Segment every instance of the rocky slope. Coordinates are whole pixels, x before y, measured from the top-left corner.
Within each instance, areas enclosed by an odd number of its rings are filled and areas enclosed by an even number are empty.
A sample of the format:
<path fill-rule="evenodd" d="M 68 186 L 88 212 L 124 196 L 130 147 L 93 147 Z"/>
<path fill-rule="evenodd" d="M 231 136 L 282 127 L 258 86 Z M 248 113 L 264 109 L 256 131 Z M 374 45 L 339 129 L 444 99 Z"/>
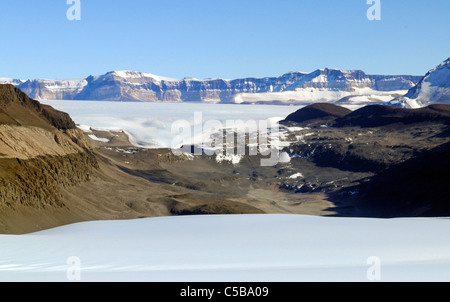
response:
<path fill-rule="evenodd" d="M 431 70 L 421 79 L 417 85 L 413 87 L 403 96 L 396 98 L 388 103 L 391 105 L 407 108 L 417 108 L 426 106 L 432 104 L 450 104 L 450 58 L 447 59 L 435 68 Z"/>
<path fill-rule="evenodd" d="M 96 159 L 91 152 L 82 132 L 76 128 L 75 124 L 68 115 L 51 108 L 29 98 L 22 92 L 11 85 L 0 85 L 0 208 L 8 207 L 12 208 L 25 205 L 30 207 L 37 208 L 48 206 L 63 206 L 60 196 L 60 187 L 69 186 L 88 180 L 91 174 L 97 165 Z"/>
<path fill-rule="evenodd" d="M 402 162 L 447 142 L 449 138 L 448 133 L 450 125 L 450 105 L 432 105 L 419 109 L 406 109 L 381 105 L 366 106 L 357 110 L 345 113 L 347 109 L 329 104 L 325 107 L 315 104 L 302 108 L 293 114 L 298 117 L 303 117 L 296 121 L 286 119 L 280 123 L 293 129 L 300 128 L 300 132 L 295 134 L 300 140 L 294 141 L 286 150 L 293 157 L 308 158 L 320 166 L 328 166 L 358 172 L 362 171 L 378 173 L 394 164 Z M 313 117 L 313 119 L 304 118 L 304 116 Z"/>
<path fill-rule="evenodd" d="M 320 69 L 311 73 L 293 72 L 285 74 L 279 77 L 249 78 L 229 80 L 223 79 L 207 79 L 201 80 L 193 78 L 175 79 L 161 77 L 146 73 L 131 71 L 113 71 L 100 76 L 90 76 L 84 79 L 72 80 L 31 80 L 25 81 L 2 79 L 3 83 L 13 83 L 30 97 L 36 99 L 90 100 L 161 102 L 180 102 L 265 103 L 310 103 L 319 101 L 330 102 L 336 102 L 361 103 L 380 102 L 387 101 L 405 92 L 417 83 L 422 77 L 402 75 L 398 76 L 368 75 L 361 71 L 350 71 L 330 69 Z M 354 98 L 363 96 L 363 99 Z"/>
<path fill-rule="evenodd" d="M 448 216 L 450 212 L 450 203 L 448 203 L 448 187 L 445 183 L 447 178 L 450 131 L 450 105 L 436 104 L 418 109 L 408 109 L 379 105 L 373 105 L 364 107 L 337 118 L 338 109 L 329 104 L 327 110 L 320 111 L 320 118 L 282 122 L 294 135 L 284 135 L 294 141 L 283 150 L 289 153 L 292 165 L 298 161 L 307 161 L 317 166 L 313 177 L 309 179 L 288 180 L 281 184 L 280 189 L 301 193 L 322 191 L 329 192 L 331 199 L 337 199 L 345 205 L 341 210 L 337 210 L 338 215 L 346 215 L 380 217 L 413 216 Z M 329 170 L 328 175 L 337 175 L 330 181 L 324 181 L 321 170 L 330 168 L 354 172 L 344 178 L 333 170 Z M 306 116 L 317 109 L 312 105 L 296 111 L 295 116 Z M 296 171 L 303 175 L 306 166 L 303 162 Z M 356 185 L 348 185 L 355 181 L 360 183 Z M 373 175 L 365 175 L 360 173 L 370 173 Z"/>
<path fill-rule="evenodd" d="M 450 188 L 448 185 L 448 179 L 446 175 L 450 168 L 450 143 L 446 143 L 441 145 L 404 162 L 395 165 L 373 177 L 367 182 L 351 189 L 358 193 L 355 197 L 361 200 L 366 200 L 364 207 L 368 208 L 372 212 L 372 216 L 381 217 L 410 216 L 448 216 L 450 212 L 450 204 L 449 200 Z"/>

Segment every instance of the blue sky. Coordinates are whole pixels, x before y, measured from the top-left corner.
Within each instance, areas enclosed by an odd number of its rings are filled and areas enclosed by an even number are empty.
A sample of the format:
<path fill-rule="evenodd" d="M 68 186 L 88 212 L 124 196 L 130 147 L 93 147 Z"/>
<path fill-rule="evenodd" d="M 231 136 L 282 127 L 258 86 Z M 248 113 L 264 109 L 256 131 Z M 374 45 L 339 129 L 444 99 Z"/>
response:
<path fill-rule="evenodd" d="M 112 70 L 137 70 L 163 76 L 179 78 L 187 76 L 201 78 L 217 77 L 228 78 L 278 76 L 289 71 L 301 71 L 310 72 L 319 68 L 361 69 L 370 74 L 405 74 L 422 75 L 450 56 L 449 22 L 450 0 L 381 0 L 381 21 L 369 21 L 365 15 L 369 7 L 365 0 L 225 0 L 81 0 L 81 21 L 69 21 L 65 14 L 70 7 L 65 0 L 0 0 L 0 26 L 2 30 L 2 44 L 0 48 L 0 77 L 27 78 L 71 78 L 102 74 Z"/>

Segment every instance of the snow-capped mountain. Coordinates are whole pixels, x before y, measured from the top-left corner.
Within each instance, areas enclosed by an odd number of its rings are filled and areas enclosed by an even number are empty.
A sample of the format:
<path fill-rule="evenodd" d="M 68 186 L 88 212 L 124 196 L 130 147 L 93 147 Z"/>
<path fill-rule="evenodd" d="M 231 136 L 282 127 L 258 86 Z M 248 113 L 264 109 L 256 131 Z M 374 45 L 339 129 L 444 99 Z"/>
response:
<path fill-rule="evenodd" d="M 112 71 L 100 76 L 90 76 L 84 79 L 60 80 L 45 80 L 41 79 L 24 81 L 16 80 L 13 84 L 32 98 L 36 99 L 57 100 L 99 100 L 122 101 L 164 102 L 254 103 L 291 104 L 302 104 L 320 101 L 325 102 L 344 102 L 349 104 L 358 103 L 387 102 L 395 97 L 405 94 L 407 90 L 417 84 L 421 77 L 404 75 L 397 76 L 367 75 L 362 71 L 350 71 L 331 69 L 320 69 L 311 73 L 293 72 L 287 73 L 279 77 L 249 78 L 231 80 L 221 79 L 197 79 L 193 78 L 173 79 L 135 71 Z M 12 83 L 10 79 L 4 81 Z"/>
<path fill-rule="evenodd" d="M 450 57 L 438 66 L 430 71 L 421 79 L 417 85 L 413 87 L 403 96 L 396 98 L 387 104 L 408 108 L 418 108 L 433 104 L 450 104 Z"/>
<path fill-rule="evenodd" d="M 68 100 L 72 100 L 76 98 L 76 96 L 80 94 L 87 85 L 87 81 L 84 79 L 56 80 L 44 79 L 37 79 L 35 80 L 29 80 L 18 85 L 15 86 L 20 89 L 27 94 L 30 98 L 37 99 L 49 99 Z"/>
<path fill-rule="evenodd" d="M 25 82 L 24 80 L 15 79 L 9 78 L 0 77 L 0 84 L 11 84 L 17 86 Z"/>

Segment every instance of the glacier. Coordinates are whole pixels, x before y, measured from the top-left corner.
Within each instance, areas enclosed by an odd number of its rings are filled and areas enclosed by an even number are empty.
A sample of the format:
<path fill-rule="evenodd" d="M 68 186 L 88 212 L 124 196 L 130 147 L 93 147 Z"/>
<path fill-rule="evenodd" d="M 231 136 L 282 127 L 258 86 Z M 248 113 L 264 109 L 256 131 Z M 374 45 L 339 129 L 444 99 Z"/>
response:
<path fill-rule="evenodd" d="M 83 222 L 25 235 L 0 235 L 0 281 L 72 281 L 73 261 L 77 259 L 78 281 L 95 282 L 99 281 L 202 282 L 290 282 L 297 281 L 334 282 L 361 282 L 370 281 L 395 282 L 450 281 L 450 242 L 447 235 L 450 230 L 450 218 L 412 218 L 388 219 L 345 218 L 279 214 L 259 215 L 223 215 L 144 218 L 135 220 Z M 378 274 L 372 274 L 375 268 Z"/>

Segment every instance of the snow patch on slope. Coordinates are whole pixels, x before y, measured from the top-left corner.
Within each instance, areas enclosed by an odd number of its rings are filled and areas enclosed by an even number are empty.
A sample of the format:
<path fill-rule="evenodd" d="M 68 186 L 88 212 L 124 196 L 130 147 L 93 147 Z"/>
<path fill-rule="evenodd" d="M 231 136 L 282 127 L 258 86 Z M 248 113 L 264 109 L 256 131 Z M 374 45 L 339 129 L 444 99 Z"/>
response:
<path fill-rule="evenodd" d="M 106 143 L 110 142 L 110 140 L 105 138 L 100 138 L 93 134 L 89 134 L 88 137 L 89 137 L 93 140 L 101 142 Z"/>

